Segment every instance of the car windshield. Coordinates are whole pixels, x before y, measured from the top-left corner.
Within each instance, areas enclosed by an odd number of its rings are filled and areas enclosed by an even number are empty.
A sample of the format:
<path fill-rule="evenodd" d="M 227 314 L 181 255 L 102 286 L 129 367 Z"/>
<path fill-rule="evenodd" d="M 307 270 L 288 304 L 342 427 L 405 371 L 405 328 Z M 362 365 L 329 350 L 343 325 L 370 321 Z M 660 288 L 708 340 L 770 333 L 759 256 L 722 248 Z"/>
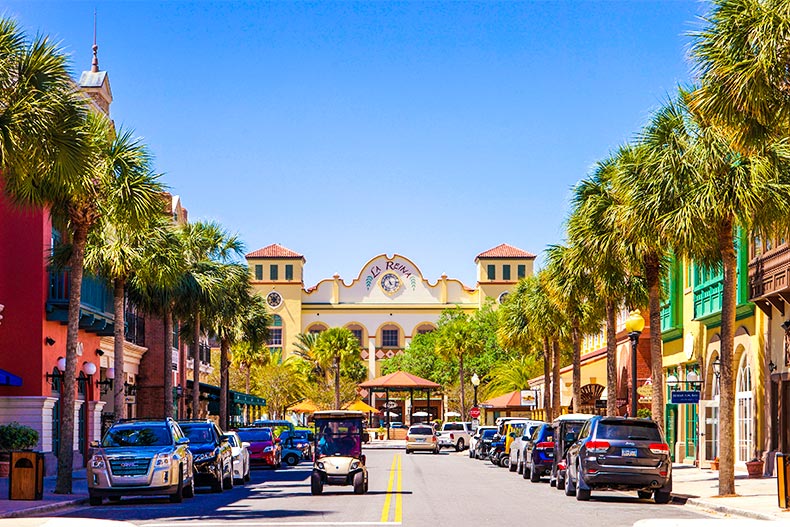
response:
<path fill-rule="evenodd" d="M 596 435 L 597 439 L 634 440 L 638 440 L 661 441 L 659 430 L 654 423 L 647 422 L 643 423 L 611 423 L 601 422 L 598 427 Z"/>
<path fill-rule="evenodd" d="M 204 425 L 193 426 L 189 425 L 181 425 L 182 429 L 187 437 L 189 438 L 191 444 L 197 444 L 213 442 L 214 438 L 212 431 L 208 426 Z"/>
<path fill-rule="evenodd" d="M 408 430 L 409 435 L 433 435 L 433 430 L 429 427 L 413 427 Z"/>
<path fill-rule="evenodd" d="M 492 429 L 487 429 L 482 432 L 481 437 L 484 438 L 491 438 L 495 435 L 497 431 Z"/>
<path fill-rule="evenodd" d="M 272 441 L 272 435 L 270 429 L 262 428 L 264 429 L 242 429 L 238 430 L 238 434 L 242 441 L 253 442 L 268 442 Z"/>
<path fill-rule="evenodd" d="M 110 429 L 105 436 L 102 443 L 103 447 L 160 446 L 168 446 L 172 444 L 171 437 L 169 432 L 166 426 L 148 426 L 132 425 L 130 426 L 115 426 Z"/>
<path fill-rule="evenodd" d="M 335 455 L 357 457 L 361 456 L 361 436 L 360 432 L 361 420 L 316 420 L 316 427 L 319 432 L 316 436 L 318 447 L 319 456 L 330 456 Z"/>

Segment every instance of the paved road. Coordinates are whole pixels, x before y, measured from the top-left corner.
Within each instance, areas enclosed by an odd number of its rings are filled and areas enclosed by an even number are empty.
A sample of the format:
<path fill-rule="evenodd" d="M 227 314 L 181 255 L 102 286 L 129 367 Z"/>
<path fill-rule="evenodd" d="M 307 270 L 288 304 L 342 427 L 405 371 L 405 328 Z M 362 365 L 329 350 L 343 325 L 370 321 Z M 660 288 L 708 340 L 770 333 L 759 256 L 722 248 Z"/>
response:
<path fill-rule="evenodd" d="M 472 460 L 466 454 L 444 451 L 441 455 L 421 454 L 405 455 L 403 450 L 367 450 L 370 477 L 369 494 L 360 496 L 353 495 L 350 487 L 326 487 L 324 496 L 311 497 L 309 486 L 310 467 L 308 463 L 278 471 L 254 469 L 252 483 L 215 495 L 199 488 L 197 498 L 172 505 L 166 499 L 128 498 L 117 504 L 106 504 L 101 507 L 84 507 L 64 512 L 63 516 L 125 520 L 145 527 L 214 526 L 255 527 L 261 526 L 382 525 L 400 524 L 412 527 L 510 525 L 514 523 L 544 525 L 632 526 L 635 521 L 648 518 L 701 518 L 708 517 L 689 508 L 677 505 L 658 505 L 630 494 L 613 492 L 593 494 L 593 501 L 581 503 L 544 483 L 535 484 L 488 462 Z"/>

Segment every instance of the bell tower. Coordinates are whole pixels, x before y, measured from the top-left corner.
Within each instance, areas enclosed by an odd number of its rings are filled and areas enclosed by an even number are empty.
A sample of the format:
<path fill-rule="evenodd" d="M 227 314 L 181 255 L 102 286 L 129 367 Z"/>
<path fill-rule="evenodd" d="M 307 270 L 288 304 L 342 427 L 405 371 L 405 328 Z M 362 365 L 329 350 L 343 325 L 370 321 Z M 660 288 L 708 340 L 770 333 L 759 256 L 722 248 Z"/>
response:
<path fill-rule="evenodd" d="M 100 111 L 109 117 L 110 113 L 110 106 L 113 100 L 109 79 L 108 75 L 106 71 L 100 71 L 98 59 L 98 48 L 96 36 L 96 12 L 94 12 L 94 39 L 92 48 L 93 54 L 92 62 L 90 71 L 83 71 L 80 77 L 79 84 L 82 91 L 89 96 L 94 106 Z"/>
<path fill-rule="evenodd" d="M 499 303 L 504 299 L 503 294 L 510 292 L 518 281 L 532 275 L 535 255 L 507 244 L 502 244 L 477 255 L 475 261 L 477 268 L 477 284 L 480 295 L 479 302 L 481 307 L 487 298 L 492 298 Z"/>

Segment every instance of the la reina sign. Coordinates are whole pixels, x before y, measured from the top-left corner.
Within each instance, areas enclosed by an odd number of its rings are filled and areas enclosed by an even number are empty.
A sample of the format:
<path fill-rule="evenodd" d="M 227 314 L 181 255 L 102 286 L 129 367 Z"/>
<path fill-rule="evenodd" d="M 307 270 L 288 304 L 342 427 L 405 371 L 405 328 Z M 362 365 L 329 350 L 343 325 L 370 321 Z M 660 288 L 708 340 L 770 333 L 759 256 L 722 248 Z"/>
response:
<path fill-rule="evenodd" d="M 372 265 L 369 270 L 369 274 L 375 279 L 384 271 L 394 271 L 399 272 L 403 277 L 410 278 L 413 274 L 412 270 L 405 264 L 400 262 L 387 260 L 383 266 L 376 264 Z"/>

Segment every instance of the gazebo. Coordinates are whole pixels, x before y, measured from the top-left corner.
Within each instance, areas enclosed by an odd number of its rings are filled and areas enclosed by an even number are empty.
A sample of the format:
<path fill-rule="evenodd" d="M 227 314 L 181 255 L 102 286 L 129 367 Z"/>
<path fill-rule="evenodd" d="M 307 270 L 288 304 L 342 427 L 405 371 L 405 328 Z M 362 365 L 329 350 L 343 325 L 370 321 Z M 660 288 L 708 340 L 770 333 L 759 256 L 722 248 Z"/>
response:
<path fill-rule="evenodd" d="M 410 402 L 410 417 L 409 422 L 412 423 L 413 403 L 413 394 L 415 390 L 427 392 L 427 404 L 430 409 L 430 399 L 431 391 L 436 391 L 441 389 L 441 385 L 432 381 L 413 375 L 403 371 L 398 371 L 393 373 L 363 382 L 359 386 L 370 391 L 370 398 L 369 402 L 372 406 L 373 391 L 384 391 L 386 400 L 385 404 L 385 408 L 389 408 L 390 404 L 390 392 L 409 392 Z M 390 421 L 390 412 L 387 410 L 384 414 L 387 424 L 389 425 Z M 387 425 L 387 435 L 389 439 L 389 427 Z"/>

